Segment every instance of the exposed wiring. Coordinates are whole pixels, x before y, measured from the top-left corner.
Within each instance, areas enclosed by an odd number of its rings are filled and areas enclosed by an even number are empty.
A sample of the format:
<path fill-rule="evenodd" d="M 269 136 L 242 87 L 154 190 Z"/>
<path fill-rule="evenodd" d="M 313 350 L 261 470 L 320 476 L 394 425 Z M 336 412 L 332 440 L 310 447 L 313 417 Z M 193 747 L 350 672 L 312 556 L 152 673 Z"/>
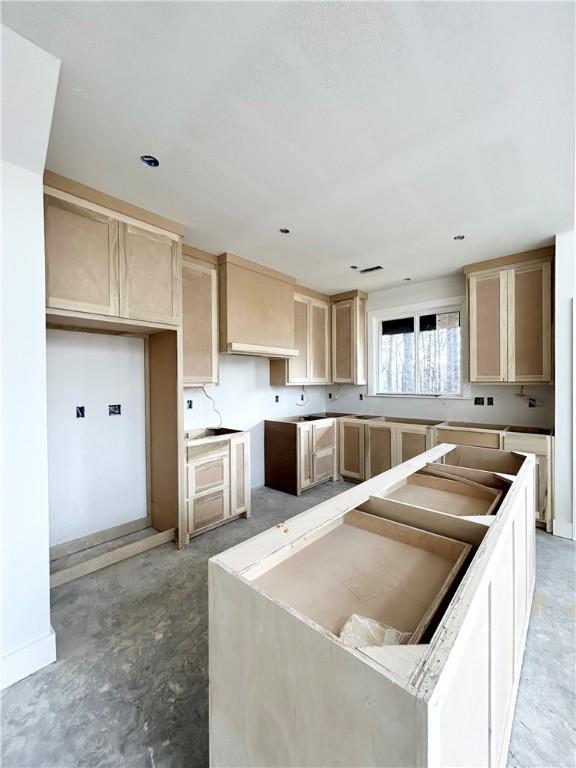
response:
<path fill-rule="evenodd" d="M 306 397 L 306 399 L 298 401 L 296 401 L 296 405 L 302 407 L 308 404 L 310 404 L 309 403 L 311 399 L 311 394 L 307 393 L 304 385 L 302 385 L 302 392 Z"/>
<path fill-rule="evenodd" d="M 341 387 L 343 385 L 338 385 L 338 386 L 336 394 L 332 396 L 332 400 L 337 400 L 339 399 Z"/>
<path fill-rule="evenodd" d="M 524 394 L 524 385 L 522 385 L 519 392 L 514 394 L 518 397 L 522 399 L 527 402 L 529 407 L 544 407 L 544 400 L 540 398 L 527 395 Z"/>
<path fill-rule="evenodd" d="M 202 385 L 202 390 L 205 396 L 211 401 L 214 412 L 216 413 L 219 419 L 219 423 L 215 428 L 217 429 L 221 427 L 223 419 L 221 413 L 216 406 L 214 398 L 210 395 L 208 393 L 205 388 L 205 385 Z"/>

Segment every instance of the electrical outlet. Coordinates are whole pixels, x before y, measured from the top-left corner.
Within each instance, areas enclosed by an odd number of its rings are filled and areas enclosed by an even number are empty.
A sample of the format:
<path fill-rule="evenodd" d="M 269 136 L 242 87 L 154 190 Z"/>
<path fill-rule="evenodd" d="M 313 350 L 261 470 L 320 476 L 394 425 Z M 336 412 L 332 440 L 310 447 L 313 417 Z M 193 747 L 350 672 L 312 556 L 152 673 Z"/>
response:
<path fill-rule="evenodd" d="M 301 393 L 300 398 L 300 400 L 303 402 L 305 398 L 303 393 L 302 395 Z"/>
<path fill-rule="evenodd" d="M 76 409 L 76 417 L 79 418 L 85 418 L 85 406 L 77 406 Z"/>
<path fill-rule="evenodd" d="M 480 397 L 476 396 L 475 398 L 474 396 L 474 405 L 481 405 L 483 406 L 485 401 L 484 398 L 485 397 Z"/>
<path fill-rule="evenodd" d="M 279 395 L 275 395 L 275 402 L 278 403 L 279 401 Z"/>
<path fill-rule="evenodd" d="M 328 393 L 328 398 L 331 399 L 332 399 L 332 393 Z"/>
<path fill-rule="evenodd" d="M 192 409 L 193 407 L 193 400 L 189 399 L 187 401 L 187 409 Z"/>
<path fill-rule="evenodd" d="M 364 398 L 364 394 L 362 393 L 359 394 L 359 399 L 362 401 Z"/>
<path fill-rule="evenodd" d="M 494 404 L 494 399 L 492 396 L 488 396 L 487 399 L 487 405 L 489 406 L 493 406 Z"/>
<path fill-rule="evenodd" d="M 111 404 L 113 405 L 109 405 L 109 416 L 116 415 L 121 415 L 121 405 L 119 404 Z"/>

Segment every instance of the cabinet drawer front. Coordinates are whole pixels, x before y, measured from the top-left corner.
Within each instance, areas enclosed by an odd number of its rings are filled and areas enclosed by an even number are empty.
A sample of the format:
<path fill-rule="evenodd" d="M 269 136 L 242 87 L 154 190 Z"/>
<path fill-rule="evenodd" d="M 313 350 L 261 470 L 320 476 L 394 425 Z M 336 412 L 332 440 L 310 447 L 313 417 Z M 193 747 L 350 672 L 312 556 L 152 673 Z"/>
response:
<path fill-rule="evenodd" d="M 477 432 L 461 430 L 437 429 L 437 443 L 450 443 L 458 445 L 466 445 L 478 447 L 493 448 L 498 449 L 500 445 L 500 437 L 499 433 L 485 432 Z"/>
<path fill-rule="evenodd" d="M 336 439 L 335 424 L 331 423 L 324 426 L 313 425 L 313 432 L 314 450 L 319 451 L 334 448 Z"/>
<path fill-rule="evenodd" d="M 188 498 L 203 493 L 212 489 L 216 489 L 228 484 L 228 457 L 220 457 L 216 459 L 188 466 Z"/>
<path fill-rule="evenodd" d="M 207 444 L 193 445 L 188 445 L 186 449 L 186 458 L 188 463 L 195 461 L 229 455 L 229 440 L 223 440 Z"/>
<path fill-rule="evenodd" d="M 48 307 L 111 315 L 119 315 L 118 293 L 118 222 L 111 217 L 90 211 L 47 195 L 45 199 L 46 302 Z"/>
<path fill-rule="evenodd" d="M 507 433 L 504 436 L 504 450 L 526 452 L 534 453 L 538 455 L 548 455 L 548 440 L 546 436 L 532 435 L 526 435 Z"/>
<path fill-rule="evenodd" d="M 229 488 L 224 488 L 214 493 L 199 497 L 188 502 L 188 525 L 191 532 L 224 520 L 228 516 L 229 502 Z"/>

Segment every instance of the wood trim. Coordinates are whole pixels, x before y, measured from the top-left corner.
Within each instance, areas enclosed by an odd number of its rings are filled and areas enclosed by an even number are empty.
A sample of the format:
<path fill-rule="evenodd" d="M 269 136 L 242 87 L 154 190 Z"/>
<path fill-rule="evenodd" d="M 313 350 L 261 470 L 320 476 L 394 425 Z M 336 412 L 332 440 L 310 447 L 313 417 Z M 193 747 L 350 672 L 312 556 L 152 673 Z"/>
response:
<path fill-rule="evenodd" d="M 256 272 L 263 274 L 271 278 L 285 282 L 296 286 L 296 279 L 286 274 L 267 267 L 252 261 L 242 258 L 231 253 L 226 252 L 218 256 L 218 264 L 222 266 L 229 263 Z"/>
<path fill-rule="evenodd" d="M 50 561 L 56 560 L 119 538 L 146 528 L 151 527 L 151 521 L 149 516 L 122 524 L 82 537 L 50 547 Z"/>
<path fill-rule="evenodd" d="M 332 303 L 358 298 L 361 299 L 368 299 L 368 294 L 362 291 L 358 290 L 349 291 L 332 295 L 329 298 Z"/>
<path fill-rule="evenodd" d="M 479 262 L 475 262 L 464 267 L 464 273 L 467 274 L 474 272 L 497 269 L 535 260 L 540 259 L 553 260 L 555 256 L 555 246 L 552 245 L 537 249 Z"/>
<path fill-rule="evenodd" d="M 175 331 L 175 326 L 163 323 L 159 323 L 81 312 L 51 308 L 46 308 L 46 321 L 47 327 L 81 331 L 94 331 L 109 334 L 137 335 L 152 334 L 165 330 Z"/>
<path fill-rule="evenodd" d="M 320 301 L 325 302 L 329 304 L 331 300 L 330 296 L 306 287 L 302 285 L 298 284 L 295 287 L 295 292 Z"/>
<path fill-rule="evenodd" d="M 139 554 L 175 539 L 175 529 L 172 528 L 155 534 L 98 556 L 90 560 L 54 573 L 50 576 L 50 589 L 54 588 Z"/>
<path fill-rule="evenodd" d="M 256 356 L 260 356 L 272 358 L 281 358 L 296 357 L 298 354 L 298 350 L 293 348 L 269 347 L 264 345 L 248 344 L 237 342 L 229 342 L 227 345 L 227 352 L 234 354 L 242 354 Z"/>
<path fill-rule="evenodd" d="M 183 243 L 182 246 L 182 252 L 183 256 L 202 261 L 217 267 L 218 265 L 218 256 L 196 248 L 193 246 Z"/>
<path fill-rule="evenodd" d="M 80 199 L 111 210 L 142 222 L 145 222 L 155 227 L 172 232 L 183 237 L 185 233 L 185 227 L 177 222 L 159 215 L 75 181 L 49 170 L 44 171 L 44 185 L 51 188 L 74 196 Z"/>

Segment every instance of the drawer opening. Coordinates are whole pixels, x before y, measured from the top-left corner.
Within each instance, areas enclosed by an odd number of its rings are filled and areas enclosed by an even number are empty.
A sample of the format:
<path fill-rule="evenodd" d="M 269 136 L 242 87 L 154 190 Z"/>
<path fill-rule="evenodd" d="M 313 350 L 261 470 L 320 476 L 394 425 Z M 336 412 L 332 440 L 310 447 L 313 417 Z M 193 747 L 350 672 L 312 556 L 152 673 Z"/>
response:
<path fill-rule="evenodd" d="M 495 514 L 502 501 L 504 493 L 502 489 L 485 486 L 468 478 L 446 473 L 435 473 L 433 469 L 427 472 L 423 471 L 416 472 L 398 483 L 394 487 L 383 492 L 382 497 L 447 514 L 464 517 L 490 516 Z"/>
<path fill-rule="evenodd" d="M 295 551 L 289 546 L 280 561 L 275 557 L 270 567 L 263 571 L 261 563 L 252 580 L 268 596 L 285 604 L 338 637 L 343 626 L 352 614 L 366 616 L 410 635 L 409 644 L 420 643 L 449 590 L 458 582 L 474 545 L 481 537 L 471 535 L 471 543 L 372 513 L 363 505 L 324 527 Z"/>
<path fill-rule="evenodd" d="M 518 453 L 490 448 L 466 446 L 459 445 L 447 453 L 435 463 L 468 468 L 472 467 L 476 469 L 516 476 L 525 462 L 525 457 Z"/>

